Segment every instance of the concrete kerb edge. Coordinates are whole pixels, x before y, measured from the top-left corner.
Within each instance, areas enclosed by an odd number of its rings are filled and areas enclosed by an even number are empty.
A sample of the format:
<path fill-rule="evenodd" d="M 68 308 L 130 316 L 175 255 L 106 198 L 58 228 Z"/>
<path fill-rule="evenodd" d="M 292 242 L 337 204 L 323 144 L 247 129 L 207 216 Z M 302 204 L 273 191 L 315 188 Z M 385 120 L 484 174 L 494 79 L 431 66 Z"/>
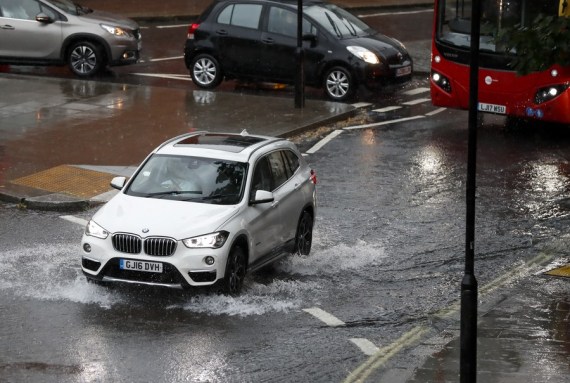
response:
<path fill-rule="evenodd" d="M 100 203 L 83 199 L 79 199 L 63 194 L 57 193 L 34 197 L 23 197 L 14 195 L 6 191 L 0 191 L 0 201 L 2 202 L 15 204 L 24 209 L 47 211 L 72 212 L 77 211 L 83 211 Z"/>

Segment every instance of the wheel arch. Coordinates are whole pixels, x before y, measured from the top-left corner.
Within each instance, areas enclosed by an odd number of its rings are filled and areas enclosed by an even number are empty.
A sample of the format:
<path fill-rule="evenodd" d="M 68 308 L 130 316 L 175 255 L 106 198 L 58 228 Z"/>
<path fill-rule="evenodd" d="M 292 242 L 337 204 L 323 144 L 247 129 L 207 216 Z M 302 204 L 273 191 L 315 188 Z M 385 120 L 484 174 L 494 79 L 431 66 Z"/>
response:
<path fill-rule="evenodd" d="M 236 247 L 240 247 L 244 251 L 246 259 L 246 272 L 247 272 L 249 264 L 250 252 L 250 247 L 248 238 L 246 234 L 242 233 L 237 236 L 234 239 L 230 247 L 230 252 Z"/>
<path fill-rule="evenodd" d="M 104 60 L 105 65 L 109 62 L 109 58 L 112 56 L 110 47 L 104 39 L 99 36 L 90 34 L 80 34 L 82 33 L 69 36 L 63 42 L 60 54 L 61 58 L 63 62 L 67 63 L 67 59 L 69 50 L 75 43 L 83 41 L 87 41 L 98 45 L 103 48 Z"/>

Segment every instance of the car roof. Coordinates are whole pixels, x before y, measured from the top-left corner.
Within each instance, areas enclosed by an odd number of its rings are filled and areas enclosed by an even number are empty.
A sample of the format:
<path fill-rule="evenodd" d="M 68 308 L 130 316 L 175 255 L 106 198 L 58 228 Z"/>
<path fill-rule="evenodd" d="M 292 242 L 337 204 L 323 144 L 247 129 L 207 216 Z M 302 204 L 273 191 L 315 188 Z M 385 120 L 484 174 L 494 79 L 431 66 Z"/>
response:
<path fill-rule="evenodd" d="M 242 162 L 247 162 L 256 151 L 269 145 L 282 142 L 287 143 L 286 139 L 274 137 L 258 135 L 250 135 L 245 130 L 241 133 L 223 133 L 202 131 L 189 133 L 175 137 L 165 142 L 154 151 L 159 154 L 178 155 L 188 155 L 212 158 L 217 158 Z"/>

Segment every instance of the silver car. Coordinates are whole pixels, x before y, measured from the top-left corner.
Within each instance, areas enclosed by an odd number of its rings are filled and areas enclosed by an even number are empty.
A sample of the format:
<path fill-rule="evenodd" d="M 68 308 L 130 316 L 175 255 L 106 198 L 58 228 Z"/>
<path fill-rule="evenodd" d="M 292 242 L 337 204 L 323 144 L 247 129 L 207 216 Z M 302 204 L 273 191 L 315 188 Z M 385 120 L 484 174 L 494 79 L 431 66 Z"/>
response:
<path fill-rule="evenodd" d="M 128 181 L 123 177 L 114 178 L 112 185 L 121 191 L 98 211 L 88 223 L 82 241 L 82 269 L 89 282 L 116 282 L 179 288 L 220 285 L 222 291 L 231 294 L 239 294 L 245 275 L 291 253 L 310 254 L 313 227 L 316 211 L 316 176 L 294 144 L 284 139 L 256 135 L 197 132 L 180 136 L 164 143 L 152 152 Z"/>
<path fill-rule="evenodd" d="M 94 75 L 107 66 L 113 66 L 137 63 L 142 42 L 138 24 L 134 21 L 124 17 L 104 12 L 95 11 L 76 4 L 68 0 L 0 0 L 0 63 L 13 65 L 17 64 L 30 65 L 68 65 L 76 76 L 85 77 Z"/>

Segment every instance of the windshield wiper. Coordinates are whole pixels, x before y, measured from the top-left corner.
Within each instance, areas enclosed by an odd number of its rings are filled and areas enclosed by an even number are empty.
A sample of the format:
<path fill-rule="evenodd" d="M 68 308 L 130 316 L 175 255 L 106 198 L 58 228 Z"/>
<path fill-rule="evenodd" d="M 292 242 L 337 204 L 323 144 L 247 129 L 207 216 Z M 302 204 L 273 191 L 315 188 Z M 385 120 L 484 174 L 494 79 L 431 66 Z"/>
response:
<path fill-rule="evenodd" d="M 167 191 L 150 193 L 146 194 L 145 198 L 156 197 L 165 196 L 169 195 L 174 196 L 176 195 L 191 194 L 199 195 L 203 193 L 200 191 L 176 191 L 170 190 L 172 191 Z M 202 198 L 200 197 L 195 197 L 198 198 Z"/>
<path fill-rule="evenodd" d="M 212 195 L 200 197 L 196 197 L 192 198 L 184 199 L 184 201 L 193 200 L 197 200 L 206 201 L 219 199 L 231 197 L 229 198 L 234 198 L 237 196 L 233 194 L 214 194 Z"/>
<path fill-rule="evenodd" d="M 356 37 L 357 35 L 356 29 L 355 28 L 353 24 L 349 21 L 348 20 L 343 18 L 342 21 L 343 23 L 347 28 L 351 34 L 351 35 Z"/>
<path fill-rule="evenodd" d="M 342 38 L 342 34 L 339 29 L 338 27 L 328 12 L 325 12 L 325 14 L 330 23 L 334 30 L 337 35 L 338 38 Z"/>

